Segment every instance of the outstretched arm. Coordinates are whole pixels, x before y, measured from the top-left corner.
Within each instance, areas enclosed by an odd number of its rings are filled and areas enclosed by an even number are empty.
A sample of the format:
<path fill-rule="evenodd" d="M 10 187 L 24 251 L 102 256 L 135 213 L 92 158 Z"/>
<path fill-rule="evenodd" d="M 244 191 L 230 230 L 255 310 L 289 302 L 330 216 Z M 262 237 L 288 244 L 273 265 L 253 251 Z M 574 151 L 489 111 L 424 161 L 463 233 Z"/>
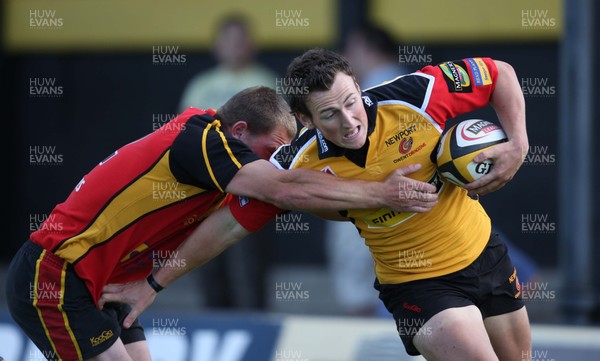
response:
<path fill-rule="evenodd" d="M 217 256 L 227 248 L 250 233 L 246 230 L 236 221 L 228 207 L 223 207 L 204 220 L 196 229 L 177 249 L 170 259 L 179 267 L 162 267 L 153 276 L 160 286 L 166 287 L 181 276 L 202 265 Z M 101 309 L 106 302 L 118 302 L 130 304 L 132 309 L 122 324 L 127 329 L 134 321 L 154 300 L 157 294 L 144 278 L 143 280 L 122 284 L 105 286 L 102 295 L 99 300 L 99 305 Z"/>
<path fill-rule="evenodd" d="M 386 207 L 399 212 L 425 212 L 431 209 L 437 202 L 436 187 L 430 184 L 412 179 L 406 176 L 420 169 L 420 165 L 412 165 L 398 169 L 384 182 L 372 182 L 339 178 L 325 173 L 307 169 L 278 170 L 272 164 L 266 161 L 260 160 L 244 165 L 225 188 L 228 193 L 245 196 L 274 204 L 283 209 L 313 211 L 325 210 L 362 209 Z M 399 189 L 417 189 L 417 192 L 399 192 Z"/>
<path fill-rule="evenodd" d="M 491 149 L 481 153 L 473 160 L 478 163 L 491 158 L 494 164 L 490 173 L 476 181 L 469 184 L 466 187 L 471 195 L 479 194 L 481 195 L 495 191 L 499 189 L 512 179 L 522 164 L 528 151 L 529 144 L 526 130 L 525 103 L 521 88 L 515 72 L 511 65 L 500 61 L 495 61 L 498 71 L 498 78 L 489 104 L 493 107 L 508 138 L 508 142 L 500 144 Z"/>

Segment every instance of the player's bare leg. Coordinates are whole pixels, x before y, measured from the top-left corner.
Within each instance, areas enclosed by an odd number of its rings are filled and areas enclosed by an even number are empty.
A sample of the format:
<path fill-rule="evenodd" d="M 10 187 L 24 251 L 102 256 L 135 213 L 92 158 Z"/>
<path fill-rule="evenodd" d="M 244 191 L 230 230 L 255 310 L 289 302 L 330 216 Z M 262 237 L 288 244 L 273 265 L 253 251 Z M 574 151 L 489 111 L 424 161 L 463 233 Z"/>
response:
<path fill-rule="evenodd" d="M 530 326 L 526 309 L 524 307 L 516 311 L 501 315 L 485 318 L 484 323 L 493 347 L 500 361 L 515 361 L 530 360 L 532 347 Z"/>
<path fill-rule="evenodd" d="M 415 346 L 428 361 L 474 361 L 478 360 L 485 361 L 491 361 L 498 360 L 486 331 L 481 314 L 478 308 L 474 306 L 447 309 L 437 314 L 424 324 L 413 340 Z"/>
<path fill-rule="evenodd" d="M 129 361 L 138 360 L 137 355 L 132 354 L 132 355 L 129 354 L 127 349 L 120 338 L 114 343 L 114 344 L 105 351 L 99 355 L 95 357 L 85 360 L 88 361 Z M 135 342 L 139 344 L 143 342 Z M 143 341 L 144 345 L 147 342 Z M 139 347 L 135 347 L 136 349 Z"/>
<path fill-rule="evenodd" d="M 131 356 L 133 360 L 138 361 L 151 361 L 151 357 L 147 341 L 143 340 L 141 341 L 133 342 L 125 345 L 125 348 L 130 356 Z"/>

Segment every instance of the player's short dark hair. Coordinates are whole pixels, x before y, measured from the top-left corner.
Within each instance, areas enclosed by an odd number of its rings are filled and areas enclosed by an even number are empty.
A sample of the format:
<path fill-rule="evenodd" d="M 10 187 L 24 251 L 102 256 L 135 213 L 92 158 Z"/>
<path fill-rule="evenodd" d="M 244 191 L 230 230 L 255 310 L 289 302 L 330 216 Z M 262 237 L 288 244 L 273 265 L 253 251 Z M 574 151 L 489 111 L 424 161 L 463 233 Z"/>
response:
<path fill-rule="evenodd" d="M 283 84 L 285 89 L 284 94 L 287 94 L 287 99 L 292 111 L 300 113 L 310 117 L 311 115 L 306 103 L 307 97 L 311 92 L 329 90 L 333 83 L 335 77 L 338 72 L 344 73 L 354 78 L 354 73 L 348 61 L 341 55 L 333 51 L 320 48 L 315 48 L 307 51 L 293 60 L 288 67 Z M 297 91 L 300 89 L 304 91 Z"/>
<path fill-rule="evenodd" d="M 228 129 L 234 124 L 239 121 L 246 121 L 250 133 L 257 135 L 262 134 L 266 134 L 280 126 L 286 129 L 290 137 L 294 137 L 297 131 L 295 119 L 290 113 L 290 109 L 284 98 L 272 89 L 264 86 L 256 86 L 240 91 L 232 97 L 222 106 L 218 109 L 217 114 L 224 126 Z"/>

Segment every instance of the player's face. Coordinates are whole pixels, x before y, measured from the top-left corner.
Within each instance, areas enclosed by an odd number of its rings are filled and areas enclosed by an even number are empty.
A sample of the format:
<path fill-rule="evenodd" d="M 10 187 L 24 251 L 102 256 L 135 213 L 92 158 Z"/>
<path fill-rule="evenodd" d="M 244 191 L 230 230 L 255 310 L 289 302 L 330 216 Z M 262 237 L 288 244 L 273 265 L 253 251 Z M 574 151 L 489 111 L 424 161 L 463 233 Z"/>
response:
<path fill-rule="evenodd" d="M 272 154 L 282 145 L 291 143 L 292 139 L 288 134 L 287 130 L 283 127 L 276 127 L 274 130 L 267 134 L 255 135 L 249 133 L 241 139 L 252 151 L 264 159 L 269 159 Z"/>
<path fill-rule="evenodd" d="M 310 119 L 303 118 L 300 114 L 301 121 L 310 127 L 315 127 L 321 131 L 326 139 L 343 148 L 352 149 L 359 149 L 365 144 L 367 136 L 367 116 L 363 104 L 360 91 L 358 86 L 352 77 L 346 74 L 339 72 L 335 77 L 331 89 L 323 91 L 313 91 L 308 96 L 307 105 L 311 115 Z"/>

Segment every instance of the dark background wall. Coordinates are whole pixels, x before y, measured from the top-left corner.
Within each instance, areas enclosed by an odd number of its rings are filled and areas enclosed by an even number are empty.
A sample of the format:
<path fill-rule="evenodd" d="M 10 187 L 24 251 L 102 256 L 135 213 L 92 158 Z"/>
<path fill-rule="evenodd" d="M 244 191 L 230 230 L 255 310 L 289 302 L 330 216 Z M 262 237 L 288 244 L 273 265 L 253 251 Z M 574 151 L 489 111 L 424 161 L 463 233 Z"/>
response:
<path fill-rule="evenodd" d="M 207 50 L 186 52 L 187 60 L 184 66 L 155 66 L 150 52 L 122 51 L 48 53 L 44 52 L 7 53 L 3 45 L 0 60 L 1 99 L 3 112 L 5 157 L 4 206 L 7 216 L 3 218 L 4 230 L 0 259 L 8 261 L 22 242 L 28 237 L 33 216 L 50 212 L 55 204 L 63 200 L 86 172 L 116 148 L 152 131 L 155 114 L 174 114 L 184 86 L 192 75 L 216 63 Z M 555 268 L 558 263 L 557 231 L 558 227 L 557 180 L 559 165 L 556 161 L 550 164 L 525 164 L 515 179 L 500 192 L 483 197 L 482 201 L 496 225 L 502 229 L 514 243 L 523 249 L 544 267 Z M 559 57 L 560 41 L 496 41 L 491 42 L 461 43 L 462 42 L 424 43 L 427 54 L 432 54 L 432 63 L 470 56 L 489 56 L 512 63 L 520 78 L 545 78 L 556 91 L 555 95 L 547 97 L 526 96 L 530 146 L 545 148 L 546 155 L 558 159 L 559 148 L 557 126 L 559 121 L 558 116 L 558 98 L 561 93 L 559 81 Z M 275 253 L 280 261 L 323 262 L 320 221 L 310 218 L 313 231 L 308 235 L 298 235 L 302 242 L 275 243 Z M 369 2 L 340 0 L 337 4 L 339 23 L 338 43 L 352 25 L 368 18 Z M 306 49 L 292 45 L 288 48 L 268 49 L 260 53 L 259 60 L 281 74 L 291 59 Z M 36 77 L 54 78 L 64 91 L 60 98 L 32 98 L 29 93 L 29 80 Z M 32 165 L 29 160 L 31 146 L 56 146 L 55 153 L 63 156 L 60 165 Z M 523 232 L 523 217 L 528 215 L 546 216 L 549 223 L 555 222 L 555 232 Z M 596 200 L 594 208 L 596 235 L 599 231 L 598 208 L 600 197 L 596 191 L 592 196 Z M 493 111 L 485 109 L 468 116 L 494 119 Z M 593 166 L 595 176 L 600 175 L 596 161 Z M 593 75 L 596 84 L 600 83 L 599 75 L 596 71 Z M 594 130 L 596 136 L 600 132 L 596 126 Z M 594 56 L 598 59 L 598 46 Z"/>

